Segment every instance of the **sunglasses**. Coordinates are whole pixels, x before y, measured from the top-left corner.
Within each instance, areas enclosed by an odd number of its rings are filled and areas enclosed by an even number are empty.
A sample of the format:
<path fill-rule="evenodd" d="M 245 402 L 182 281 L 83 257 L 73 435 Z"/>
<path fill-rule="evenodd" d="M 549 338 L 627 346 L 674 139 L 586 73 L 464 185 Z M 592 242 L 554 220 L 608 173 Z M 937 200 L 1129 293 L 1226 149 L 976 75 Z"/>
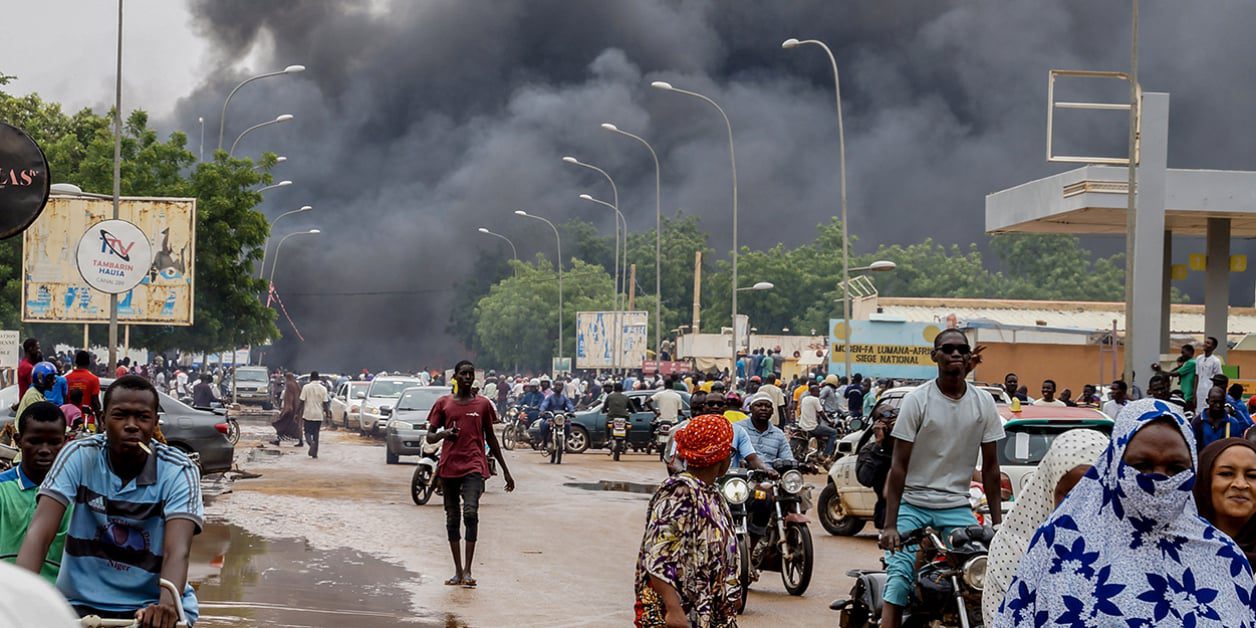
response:
<path fill-rule="evenodd" d="M 970 355 L 972 350 L 969 344 L 954 344 L 948 343 L 939 346 L 935 349 L 946 356 L 957 352 L 963 355 Z"/>

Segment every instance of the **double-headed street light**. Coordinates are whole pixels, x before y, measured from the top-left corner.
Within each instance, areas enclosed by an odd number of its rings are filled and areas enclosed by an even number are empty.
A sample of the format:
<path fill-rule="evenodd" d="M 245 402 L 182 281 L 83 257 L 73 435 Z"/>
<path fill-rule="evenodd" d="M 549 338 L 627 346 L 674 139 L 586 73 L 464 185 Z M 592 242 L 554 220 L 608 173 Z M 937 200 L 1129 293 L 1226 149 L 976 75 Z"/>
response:
<path fill-rule="evenodd" d="M 272 232 L 274 227 L 284 216 L 310 211 L 314 208 L 308 204 L 298 209 L 288 211 L 283 213 L 270 222 Z M 263 252 L 263 256 L 259 270 L 259 280 L 263 277 L 267 255 L 268 245 L 270 236 L 268 235 L 264 242 Z"/>
<path fill-rule="evenodd" d="M 512 252 L 512 258 L 516 261 L 518 260 L 517 255 L 517 249 L 511 240 L 505 236 L 494 232 L 484 227 L 478 228 L 478 232 L 505 240 L 510 247 Z M 517 269 L 514 273 L 517 274 Z"/>
<path fill-rule="evenodd" d="M 291 114 L 281 114 L 274 119 L 257 124 L 250 127 L 241 132 L 233 143 L 229 152 L 229 156 L 233 155 L 234 151 L 238 144 L 249 132 L 266 126 L 283 123 L 290 121 L 295 117 Z"/>
<path fill-rule="evenodd" d="M 220 135 L 218 143 L 218 150 L 221 150 L 224 141 L 225 119 L 228 104 L 237 91 L 245 85 L 253 81 L 269 77 L 298 73 L 305 70 L 305 66 L 301 65 L 290 65 L 280 71 L 265 73 L 248 78 L 238 84 L 228 95 L 224 102 L 220 116 Z"/>
<path fill-rule="evenodd" d="M 609 123 L 602 123 L 601 128 L 631 138 L 645 146 L 651 155 L 655 166 L 656 178 L 656 249 L 655 282 L 656 286 L 655 337 L 654 347 L 657 360 L 659 354 L 661 335 L 661 171 L 659 162 L 656 152 L 646 140 L 639 136 L 619 129 L 616 125 Z"/>
<path fill-rule="evenodd" d="M 650 86 L 657 89 L 679 93 L 699 99 L 709 104 L 717 110 L 725 122 L 728 135 L 732 181 L 732 322 L 735 333 L 735 325 L 737 310 L 738 256 L 738 204 L 736 166 L 732 125 L 726 113 L 721 106 L 712 99 L 699 93 L 674 87 L 670 83 L 662 81 L 653 81 Z M 730 370 L 731 385 L 730 390 L 735 388 L 735 367 L 737 359 L 737 344 L 734 340 Z"/>
<path fill-rule="evenodd" d="M 558 290 L 559 294 L 558 317 L 558 358 L 564 357 L 563 350 L 563 276 L 561 246 L 561 237 L 555 224 L 549 220 L 522 210 L 515 210 L 515 214 L 526 218 L 530 218 L 542 221 L 551 227 L 556 237 L 558 260 L 557 268 L 558 274 Z"/>
<path fill-rule="evenodd" d="M 320 229 L 315 228 L 305 231 L 301 231 L 290 233 L 283 237 L 279 242 L 276 248 L 276 256 L 272 262 L 271 271 L 268 280 L 269 286 L 273 286 L 273 280 L 279 259 L 280 253 L 283 245 L 290 237 L 301 235 L 316 235 L 321 233 Z"/>

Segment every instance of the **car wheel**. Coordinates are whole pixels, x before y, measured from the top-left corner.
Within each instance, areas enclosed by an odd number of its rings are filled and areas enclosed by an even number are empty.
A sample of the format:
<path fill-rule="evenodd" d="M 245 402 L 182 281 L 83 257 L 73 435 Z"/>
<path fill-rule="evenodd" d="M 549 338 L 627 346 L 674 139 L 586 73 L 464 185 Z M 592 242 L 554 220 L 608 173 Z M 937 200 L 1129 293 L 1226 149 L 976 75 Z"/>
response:
<path fill-rule="evenodd" d="M 394 453 L 386 448 L 386 463 L 391 465 L 395 464 L 399 464 L 399 454 Z"/>
<path fill-rule="evenodd" d="M 821 493 L 818 500 L 819 518 L 826 531 L 833 535 L 844 536 L 853 536 L 862 530 L 866 523 L 863 519 L 849 515 L 843 509 L 840 498 L 834 484 L 829 483 Z"/>
<path fill-rule="evenodd" d="M 581 454 L 587 451 L 589 447 L 589 436 L 587 430 L 581 426 L 577 425 L 572 427 L 570 436 L 567 439 L 567 446 L 566 450 L 571 453 Z"/>

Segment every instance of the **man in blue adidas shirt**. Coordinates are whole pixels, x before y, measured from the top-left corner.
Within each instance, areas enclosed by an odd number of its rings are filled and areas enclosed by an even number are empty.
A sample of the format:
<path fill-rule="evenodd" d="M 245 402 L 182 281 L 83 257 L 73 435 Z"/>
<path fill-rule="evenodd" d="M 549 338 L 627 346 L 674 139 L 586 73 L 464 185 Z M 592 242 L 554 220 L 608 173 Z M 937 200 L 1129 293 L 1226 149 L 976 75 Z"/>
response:
<path fill-rule="evenodd" d="M 204 516 L 198 469 L 182 452 L 152 440 L 158 419 L 158 395 L 150 382 L 140 376 L 128 375 L 117 379 L 104 394 L 104 434 L 74 441 L 63 449 L 41 486 L 35 513 L 18 557 L 18 565 L 37 574 L 68 505 L 74 504 L 57 587 L 81 616 L 92 615 L 117 619 L 135 618 L 142 627 L 172 628 L 178 619 L 174 597 L 159 586 L 159 578 L 170 581 L 183 592 L 183 602 L 189 621 L 195 621 L 195 596 L 186 584 L 189 554 L 193 535 L 200 531 Z"/>

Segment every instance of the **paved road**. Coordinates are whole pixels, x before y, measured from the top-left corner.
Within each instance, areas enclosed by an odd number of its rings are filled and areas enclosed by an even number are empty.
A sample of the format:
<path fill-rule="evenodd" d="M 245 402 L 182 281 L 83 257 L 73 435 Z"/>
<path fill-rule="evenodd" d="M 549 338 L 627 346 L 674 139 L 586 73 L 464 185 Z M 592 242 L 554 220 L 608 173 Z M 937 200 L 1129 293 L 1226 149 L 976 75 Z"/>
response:
<path fill-rule="evenodd" d="M 437 498 L 424 508 L 413 505 L 407 492 L 414 464 L 386 465 L 382 444 L 351 434 L 324 431 L 319 460 L 310 459 L 295 447 L 283 446 L 281 455 L 257 453 L 248 458 L 249 435 L 261 428 L 247 425 L 239 456 L 247 470 L 264 474 L 261 478 L 235 482 L 234 493 L 215 500 L 209 511 L 260 536 L 301 537 L 317 549 L 350 548 L 396 563 L 417 575 L 412 582 L 388 582 L 408 588 L 419 616 L 439 617 L 473 626 L 592 626 L 627 625 L 631 620 L 633 572 L 649 495 L 579 488 L 603 480 L 642 483 L 656 483 L 666 475 L 656 458 L 633 454 L 616 464 L 603 451 L 567 456 L 562 466 L 551 466 L 541 454 L 529 451 L 506 452 L 519 488 L 512 494 L 504 493 L 502 479 L 493 477 L 481 505 L 481 533 L 475 568 L 478 591 L 441 586 L 452 570 L 444 533 L 444 517 Z M 851 584 L 846 569 L 877 566 L 878 553 L 870 531 L 856 538 L 833 537 L 825 532 L 812 513 L 817 565 L 812 583 L 804 597 L 787 596 L 777 573 L 767 572 L 752 588 L 742 626 L 832 626 L 837 616 L 827 608 L 830 601 L 847 593 Z M 358 577 L 344 586 L 372 586 Z M 818 493 L 823 477 L 811 476 Z"/>

